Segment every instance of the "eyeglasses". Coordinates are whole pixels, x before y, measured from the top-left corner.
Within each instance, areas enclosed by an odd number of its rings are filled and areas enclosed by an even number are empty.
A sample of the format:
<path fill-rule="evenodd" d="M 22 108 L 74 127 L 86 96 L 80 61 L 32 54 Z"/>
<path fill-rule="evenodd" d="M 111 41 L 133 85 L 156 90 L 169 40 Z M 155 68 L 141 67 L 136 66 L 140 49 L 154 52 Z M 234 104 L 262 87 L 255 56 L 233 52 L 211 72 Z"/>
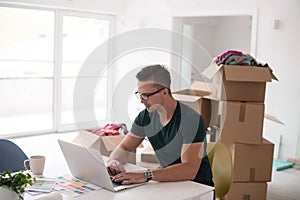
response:
<path fill-rule="evenodd" d="M 151 96 L 158 93 L 164 89 L 166 88 L 164 87 L 154 92 L 150 93 L 145 93 L 141 94 L 137 91 L 136 90 L 135 94 L 137 98 L 142 100 L 142 99 L 146 101 L 148 101 L 150 96 Z"/>

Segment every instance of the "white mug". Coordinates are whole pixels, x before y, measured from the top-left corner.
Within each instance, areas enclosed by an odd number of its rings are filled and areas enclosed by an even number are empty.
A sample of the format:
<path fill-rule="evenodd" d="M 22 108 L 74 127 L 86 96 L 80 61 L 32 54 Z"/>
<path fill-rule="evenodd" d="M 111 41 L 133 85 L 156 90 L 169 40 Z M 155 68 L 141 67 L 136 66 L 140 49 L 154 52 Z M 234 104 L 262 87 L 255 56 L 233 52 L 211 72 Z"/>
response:
<path fill-rule="evenodd" d="M 29 162 L 29 164 L 31 171 L 34 175 L 42 175 L 44 170 L 45 162 L 46 159 L 45 156 L 37 155 L 33 156 L 29 157 L 31 158 L 25 160 L 24 163 L 24 167 L 27 169 L 26 163 Z"/>

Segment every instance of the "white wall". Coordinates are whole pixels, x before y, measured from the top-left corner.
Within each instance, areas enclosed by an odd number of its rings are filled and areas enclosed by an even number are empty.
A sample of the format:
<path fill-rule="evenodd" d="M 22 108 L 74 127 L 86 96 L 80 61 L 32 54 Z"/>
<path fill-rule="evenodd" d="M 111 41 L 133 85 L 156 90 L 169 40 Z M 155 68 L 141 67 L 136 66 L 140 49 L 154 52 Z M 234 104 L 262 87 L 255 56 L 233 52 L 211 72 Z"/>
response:
<path fill-rule="evenodd" d="M 193 24 L 194 32 L 193 39 L 207 51 L 208 55 L 203 52 L 200 52 L 196 50 L 193 53 L 193 59 L 194 63 L 192 81 L 196 80 L 201 81 L 210 81 L 204 78 L 200 73 L 204 71 L 206 67 L 210 64 L 213 58 L 230 49 L 236 49 L 245 53 L 250 53 L 251 35 L 251 16 L 236 16 L 233 14 L 231 14 L 235 16 L 215 16 L 207 17 L 208 16 L 200 17 L 202 16 L 194 17 L 185 17 L 183 24 Z"/>
<path fill-rule="evenodd" d="M 120 25 L 118 28 L 118 33 L 143 28 L 154 28 L 171 29 L 172 25 L 172 21 L 171 11 L 168 4 L 164 1 L 160 0 L 153 0 L 149 1 L 145 0 L 127 0 L 127 2 L 123 12 L 119 14 L 120 21 Z"/>
<path fill-rule="evenodd" d="M 278 77 L 280 81 L 268 84 L 266 103 L 266 112 L 275 115 L 283 121 L 286 125 L 283 135 L 282 146 L 279 156 L 284 159 L 288 157 L 295 157 L 296 153 L 297 138 L 300 133 L 300 107 L 299 103 L 300 96 L 299 87 L 300 85 L 298 61 L 300 49 L 300 25 L 299 21 L 300 17 L 300 0 L 291 0 L 287 1 L 281 0 L 246 0 L 242 1 L 238 0 L 230 0 L 226 1 L 218 0 L 166 0 L 162 1 L 132 0 L 109 0 L 111 1 L 97 0 L 49 0 L 44 2 L 48 5 L 92 10 L 96 10 L 107 13 L 113 13 L 117 14 L 118 24 L 116 28 L 117 33 L 146 27 L 163 28 L 170 29 L 172 25 L 171 17 L 186 14 L 195 14 L 208 13 L 209 11 L 244 10 L 258 8 L 258 23 L 257 38 L 256 59 L 260 61 L 269 63 Z M 273 19 L 278 19 L 280 23 L 279 28 L 275 30 L 270 26 Z M 37 4 L 42 2 L 38 0 L 15 0 L 9 2 L 23 2 Z"/>
<path fill-rule="evenodd" d="M 294 0 L 285 1 L 281 0 L 246 0 L 242 1 L 236 0 L 230 0 L 226 1 L 218 0 L 209 1 L 193 0 L 164 0 L 168 4 L 168 8 L 159 8 L 159 13 L 163 13 L 163 9 L 166 9 L 165 18 L 170 18 L 169 13 L 174 16 L 182 15 L 193 15 L 218 11 L 230 11 L 234 10 L 239 11 L 254 9 L 258 8 L 258 23 L 257 36 L 256 59 L 261 62 L 267 62 L 272 68 L 280 81 L 269 83 L 267 87 L 266 108 L 266 112 L 275 115 L 286 124 L 285 130 L 283 134 L 281 148 L 279 157 L 283 159 L 296 156 L 297 139 L 300 134 L 300 106 L 298 102 L 300 98 L 300 94 L 299 90 L 300 82 L 299 76 L 300 72 L 297 59 L 300 51 L 300 24 L 298 20 L 300 19 L 300 0 Z M 142 6 L 135 6 L 129 5 L 130 8 L 136 7 L 139 14 L 135 19 L 137 23 L 149 18 L 148 7 L 143 5 L 146 1 L 144 0 L 137 3 Z M 279 29 L 272 29 L 271 24 L 273 19 L 279 19 Z M 159 28 L 164 27 L 167 21 L 157 21 L 157 24 L 151 24 Z M 131 24 L 133 29 L 140 27 Z M 131 27 L 126 27 L 127 31 Z"/>
<path fill-rule="evenodd" d="M 249 53 L 250 51 L 250 45 L 249 41 L 251 41 L 251 24 L 250 17 L 248 16 L 237 17 L 233 16 L 229 16 L 225 17 L 222 17 L 220 21 L 219 25 L 216 31 L 216 36 L 214 37 L 218 39 L 215 42 L 215 49 L 213 57 L 214 56 L 219 55 L 225 51 L 226 51 L 227 47 L 231 46 L 231 49 L 237 49 L 245 53 Z M 226 40 L 223 39 L 226 38 Z"/>

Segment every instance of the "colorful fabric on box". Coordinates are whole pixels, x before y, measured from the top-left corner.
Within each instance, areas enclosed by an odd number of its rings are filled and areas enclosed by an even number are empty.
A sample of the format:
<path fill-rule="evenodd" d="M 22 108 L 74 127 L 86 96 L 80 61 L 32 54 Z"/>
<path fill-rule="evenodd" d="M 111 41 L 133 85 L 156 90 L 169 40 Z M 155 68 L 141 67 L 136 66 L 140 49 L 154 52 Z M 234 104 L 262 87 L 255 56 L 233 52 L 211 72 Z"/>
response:
<path fill-rule="evenodd" d="M 218 64 L 222 61 L 228 56 L 232 54 L 242 55 L 241 54 L 243 53 L 240 51 L 233 50 L 229 50 L 225 52 L 218 56 L 216 62 Z"/>
<path fill-rule="evenodd" d="M 105 136 L 118 135 L 123 134 L 123 135 L 128 133 L 128 132 L 127 128 L 125 124 L 106 124 L 104 127 L 96 129 L 90 130 L 89 131 L 99 136 Z"/>
<path fill-rule="evenodd" d="M 242 52 L 233 50 L 230 50 L 223 53 L 217 57 L 216 63 L 219 65 L 223 64 L 228 65 L 233 65 L 248 66 L 267 67 L 268 67 L 268 63 L 264 64 L 264 65 L 256 61 L 251 55 L 247 54 L 243 54 Z"/>
<path fill-rule="evenodd" d="M 243 65 L 241 66 L 245 65 L 252 66 L 257 66 L 258 64 L 254 58 L 252 56 L 248 55 L 243 55 L 235 56 L 233 55 L 229 57 L 230 58 L 225 61 L 225 64 L 232 65 Z"/>
<path fill-rule="evenodd" d="M 247 65 L 251 65 L 251 63 L 249 61 L 253 59 L 250 55 L 246 54 L 239 55 L 233 54 L 232 54 L 227 57 L 227 58 L 222 61 L 223 64 L 232 65 L 237 65 L 235 64 L 246 62 Z M 248 63 L 247 61 L 248 59 Z"/>

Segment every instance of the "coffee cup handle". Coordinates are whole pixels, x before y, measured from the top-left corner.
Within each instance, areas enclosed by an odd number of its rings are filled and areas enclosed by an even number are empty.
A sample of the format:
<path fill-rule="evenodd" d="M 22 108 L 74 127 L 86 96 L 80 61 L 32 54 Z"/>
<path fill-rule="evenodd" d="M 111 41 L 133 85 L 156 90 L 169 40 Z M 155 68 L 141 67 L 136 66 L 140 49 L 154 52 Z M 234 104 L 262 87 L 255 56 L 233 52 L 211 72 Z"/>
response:
<path fill-rule="evenodd" d="M 26 163 L 30 162 L 29 161 L 29 159 L 25 159 L 27 160 L 24 160 L 24 166 L 26 170 L 29 170 L 29 168 L 28 168 Z M 29 165 L 28 164 L 28 166 L 29 166 Z"/>

